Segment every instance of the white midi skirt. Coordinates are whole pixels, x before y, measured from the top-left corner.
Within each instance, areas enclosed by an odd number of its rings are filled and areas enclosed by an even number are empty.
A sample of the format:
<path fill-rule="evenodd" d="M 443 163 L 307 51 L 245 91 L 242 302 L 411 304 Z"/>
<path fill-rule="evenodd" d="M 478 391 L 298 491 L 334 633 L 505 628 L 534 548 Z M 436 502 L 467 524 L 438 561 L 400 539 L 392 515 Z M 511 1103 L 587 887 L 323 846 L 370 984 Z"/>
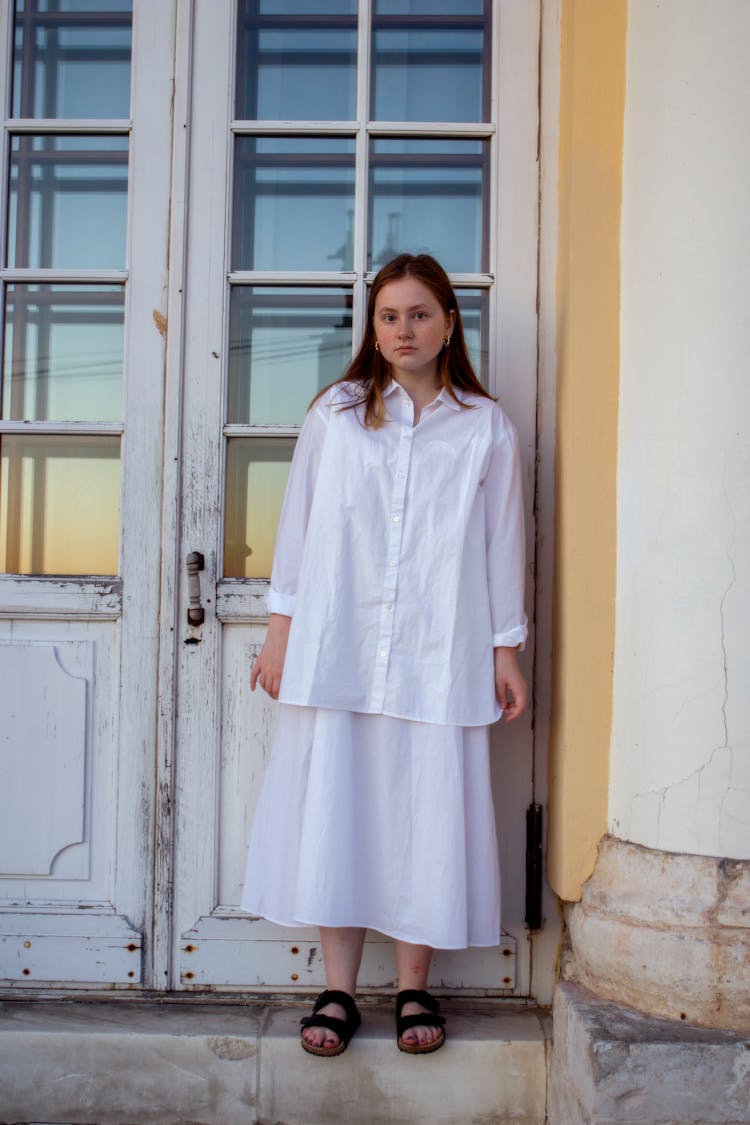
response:
<path fill-rule="evenodd" d="M 281 705 L 276 734 L 252 830 L 242 902 L 244 910 L 285 926 L 367 927 L 394 938 L 444 949 L 497 945 L 500 940 L 500 880 L 490 775 L 488 728 L 437 725 L 368 714 Z"/>

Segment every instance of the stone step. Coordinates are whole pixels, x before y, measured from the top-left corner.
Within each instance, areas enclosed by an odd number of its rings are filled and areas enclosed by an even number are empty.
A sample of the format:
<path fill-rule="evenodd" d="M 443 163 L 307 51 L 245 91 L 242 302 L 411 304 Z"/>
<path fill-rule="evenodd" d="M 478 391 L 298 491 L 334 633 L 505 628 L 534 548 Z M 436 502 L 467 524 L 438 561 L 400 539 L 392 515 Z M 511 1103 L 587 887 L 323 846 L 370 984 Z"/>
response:
<path fill-rule="evenodd" d="M 449 1022 L 446 1046 L 431 1055 L 409 1056 L 396 1049 L 392 1001 L 362 1002 L 363 1024 L 346 1052 L 337 1058 L 317 1058 L 303 1052 L 298 1043 L 300 1017 L 310 1011 L 309 1002 L 227 1004 L 159 1001 L 63 1002 L 15 1000 L 0 1003 L 0 1121 L 17 1125 L 321 1125 L 427 1125 L 544 1125 L 546 1114 L 546 1060 L 551 1024 L 546 1012 L 528 1008 L 510 1009 L 505 1002 L 446 1000 L 442 1005 Z"/>

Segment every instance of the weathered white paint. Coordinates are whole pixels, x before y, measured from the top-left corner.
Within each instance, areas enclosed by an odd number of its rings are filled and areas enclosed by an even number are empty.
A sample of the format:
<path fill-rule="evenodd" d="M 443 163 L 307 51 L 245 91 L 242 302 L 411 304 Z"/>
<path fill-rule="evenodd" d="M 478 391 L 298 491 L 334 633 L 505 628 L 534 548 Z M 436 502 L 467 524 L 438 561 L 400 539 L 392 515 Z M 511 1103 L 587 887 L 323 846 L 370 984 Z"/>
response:
<path fill-rule="evenodd" d="M 84 672 L 85 704 L 83 748 L 80 717 L 69 723 L 62 702 L 47 707 L 55 729 L 48 732 L 49 777 L 37 777 L 38 799 L 18 805 L 29 814 L 15 827 L 26 834 L 25 855 L 36 847 L 36 838 L 48 839 L 56 754 L 69 769 L 55 794 L 69 818 L 76 807 L 76 826 L 66 825 L 71 838 L 46 873 L 10 870 L 0 877 L 0 978 L 18 983 L 151 985 L 151 975 L 141 978 L 141 937 L 151 924 L 155 747 L 162 491 L 164 342 L 151 315 L 162 307 L 167 275 L 171 156 L 174 0 L 156 5 L 134 0 L 131 122 L 117 125 L 128 134 L 130 150 L 127 253 L 126 290 L 120 573 L 117 579 L 0 577 L 0 638 L 37 659 L 32 682 L 44 677 L 46 653 L 86 650 L 91 668 Z M 108 273 L 27 271 L 26 281 L 109 280 Z M 0 58 L 5 64 L 12 10 L 9 0 L 0 0 Z M 35 706 L 36 685 L 22 694 L 25 706 Z"/>
<path fill-rule="evenodd" d="M 49 876 L 61 852 L 84 846 L 85 784 L 85 765 L 87 742 L 86 689 L 92 678 L 91 642 L 65 645 L 0 644 L 0 712 L 4 716 L 0 738 L 0 855 L 5 876 Z M 28 832 L 28 824 L 35 824 L 34 832 Z"/>
<path fill-rule="evenodd" d="M 614 835 L 660 849 L 739 858 L 750 856 L 750 461 L 750 272 L 750 145 L 748 141 L 750 6 L 743 0 L 725 0 L 717 5 L 698 0 L 630 4 L 622 227 L 622 350 L 618 469 L 618 554 L 614 708 L 611 759 L 610 828 Z"/>

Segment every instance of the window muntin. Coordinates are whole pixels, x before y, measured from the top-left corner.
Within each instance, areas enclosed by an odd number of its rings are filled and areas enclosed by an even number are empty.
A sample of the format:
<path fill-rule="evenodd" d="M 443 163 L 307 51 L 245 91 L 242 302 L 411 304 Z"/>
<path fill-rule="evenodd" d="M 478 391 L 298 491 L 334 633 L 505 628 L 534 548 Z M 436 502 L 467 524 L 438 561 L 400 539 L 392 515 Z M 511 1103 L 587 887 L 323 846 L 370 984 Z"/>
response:
<path fill-rule="evenodd" d="M 240 136 L 236 139 L 233 232 L 233 269 L 238 270 L 323 270 L 352 268 L 351 220 L 354 208 L 355 148 L 353 139 L 337 137 Z"/>
<path fill-rule="evenodd" d="M 15 118 L 117 119 L 129 117 L 132 3 L 128 0 L 95 0 L 91 3 L 55 3 L 50 0 L 28 0 L 17 4 L 15 13 L 12 112 Z"/>
<path fill-rule="evenodd" d="M 485 140 L 401 137 L 397 138 L 376 138 L 371 141 L 369 197 L 370 207 L 368 269 L 377 270 L 398 252 L 429 252 L 437 258 L 448 272 L 476 273 L 488 270 L 484 214 L 488 188 L 488 144 Z"/>
<path fill-rule="evenodd" d="M 8 265 L 13 268 L 88 269 L 125 267 L 128 143 L 126 136 L 24 135 L 12 137 L 11 148 Z"/>
<path fill-rule="evenodd" d="M 227 422 L 254 425 L 297 425 L 302 424 L 310 399 L 343 371 L 352 354 L 352 293 L 343 288 L 237 286 L 231 292 L 230 325 L 229 385 Z"/>
<path fill-rule="evenodd" d="M 122 388 L 124 333 L 124 292 L 121 286 L 93 286 L 8 284 L 6 288 L 5 307 L 5 343 L 2 418 L 15 421 L 114 421 L 122 417 Z"/>
<path fill-rule="evenodd" d="M 247 120 L 353 120 L 356 114 L 357 12 L 356 0 L 323 0 L 312 5 L 240 0 L 238 7 L 238 59 L 236 89 L 236 117 Z"/>
<path fill-rule="evenodd" d="M 6 257 L 0 272 L 4 336 L 0 393 L 0 570 L 14 574 L 117 575 L 118 568 L 127 227 L 132 5 L 130 0 L 15 0 L 12 117 L 5 119 L 7 163 Z M 35 131 L 34 118 L 44 119 Z"/>
<path fill-rule="evenodd" d="M 0 570 L 17 574 L 75 575 L 80 574 L 116 575 L 118 568 L 120 485 L 120 436 L 91 435 L 87 436 L 3 434 L 0 454 Z"/>

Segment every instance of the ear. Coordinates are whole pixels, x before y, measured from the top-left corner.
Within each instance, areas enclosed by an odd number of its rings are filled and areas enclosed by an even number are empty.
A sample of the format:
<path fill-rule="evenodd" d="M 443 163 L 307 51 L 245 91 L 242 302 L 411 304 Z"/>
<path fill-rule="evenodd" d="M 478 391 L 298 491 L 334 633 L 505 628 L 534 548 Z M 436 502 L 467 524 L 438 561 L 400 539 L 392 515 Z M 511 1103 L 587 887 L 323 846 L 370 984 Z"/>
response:
<path fill-rule="evenodd" d="M 450 309 L 445 319 L 445 327 L 447 333 L 452 333 L 455 326 L 456 320 L 456 314 L 454 309 Z"/>

